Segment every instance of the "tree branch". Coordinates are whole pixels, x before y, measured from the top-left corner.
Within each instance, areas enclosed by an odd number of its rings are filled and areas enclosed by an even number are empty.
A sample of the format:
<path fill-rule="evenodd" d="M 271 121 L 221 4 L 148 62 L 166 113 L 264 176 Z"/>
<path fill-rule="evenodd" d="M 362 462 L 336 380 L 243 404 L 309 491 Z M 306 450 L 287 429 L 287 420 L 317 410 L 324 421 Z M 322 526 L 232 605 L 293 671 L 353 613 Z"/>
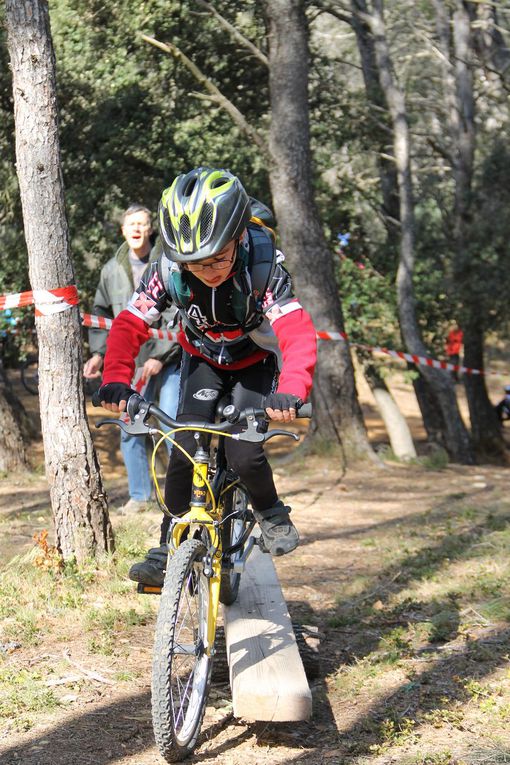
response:
<path fill-rule="evenodd" d="M 141 38 L 146 42 L 156 47 L 172 56 L 186 66 L 186 67 L 205 90 L 209 93 L 211 100 L 215 101 L 218 105 L 228 113 L 232 120 L 247 137 L 257 145 L 267 158 L 269 158 L 269 148 L 267 142 L 247 121 L 243 115 L 231 101 L 224 96 L 221 92 L 181 50 L 171 43 L 164 43 L 142 33 Z"/>
<path fill-rule="evenodd" d="M 228 33 L 231 37 L 246 48 L 268 68 L 268 59 L 264 53 L 247 38 L 242 34 L 227 20 L 215 9 L 213 5 L 205 0 L 194 0 L 197 4 L 207 10 L 209 14 L 215 17 L 218 22 Z"/>
<path fill-rule="evenodd" d="M 344 22 L 352 26 L 352 15 L 349 9 L 331 5 L 331 4 L 322 0 L 316 0 L 315 5 L 321 13 L 327 13 Z"/>

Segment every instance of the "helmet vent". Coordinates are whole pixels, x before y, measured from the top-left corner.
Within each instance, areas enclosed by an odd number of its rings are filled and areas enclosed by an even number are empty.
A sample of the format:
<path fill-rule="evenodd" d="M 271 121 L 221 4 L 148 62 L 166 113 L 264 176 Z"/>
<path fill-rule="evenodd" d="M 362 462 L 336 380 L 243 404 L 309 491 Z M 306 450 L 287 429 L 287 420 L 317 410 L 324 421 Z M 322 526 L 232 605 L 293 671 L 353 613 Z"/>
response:
<path fill-rule="evenodd" d="M 213 218 L 213 204 L 206 202 L 203 206 L 200 217 L 200 237 L 202 242 L 206 241 L 209 237 L 211 233 Z"/>
<path fill-rule="evenodd" d="M 195 177 L 191 177 L 182 192 L 183 197 L 191 197 L 192 194 L 194 189 L 197 182 L 197 178 Z"/>
<path fill-rule="evenodd" d="M 210 187 L 214 189 L 218 188 L 228 183 L 229 179 L 228 177 L 224 176 L 223 176 L 214 180 Z"/>
<path fill-rule="evenodd" d="M 183 214 L 180 220 L 180 224 L 179 228 L 180 232 L 180 235 L 184 241 L 184 242 L 189 243 L 191 240 L 191 228 L 190 221 L 188 215 Z"/>

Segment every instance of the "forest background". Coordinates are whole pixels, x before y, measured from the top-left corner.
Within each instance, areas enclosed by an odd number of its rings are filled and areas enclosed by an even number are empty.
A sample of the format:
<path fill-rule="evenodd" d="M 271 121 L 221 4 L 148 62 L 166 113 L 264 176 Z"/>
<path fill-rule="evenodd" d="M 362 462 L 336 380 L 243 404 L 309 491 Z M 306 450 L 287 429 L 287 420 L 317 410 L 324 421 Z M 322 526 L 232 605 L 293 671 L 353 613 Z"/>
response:
<path fill-rule="evenodd" d="M 506 337 L 509 320 L 508 215 L 510 160 L 507 144 L 509 63 L 508 10 L 504 3 L 436 0 L 421 3 L 354 0 L 348 3 L 236 3 L 178 2 L 102 3 L 59 0 L 50 5 L 51 29 L 56 65 L 60 150 L 71 251 L 82 310 L 89 309 L 101 267 L 118 246 L 118 215 L 131 201 L 140 200 L 155 210 L 162 190 L 177 173 L 201 164 L 224 165 L 240 176 L 252 195 L 274 205 L 295 285 L 321 331 L 346 330 L 352 342 L 442 357 L 445 337 L 453 321 L 464 327 L 464 364 L 483 370 L 486 336 Z M 505 460 L 505 446 L 483 376 L 464 376 L 472 430 L 468 433 L 461 419 L 451 376 L 424 366 L 410 372 L 430 442 L 445 448 L 451 460 L 471 464 L 477 457 Z M 11 293 L 29 288 L 14 146 L 13 100 L 8 45 L 1 45 L 1 192 L 2 196 L 0 292 Z M 315 397 L 315 428 L 325 440 L 337 438 L 352 456 L 368 455 L 346 343 L 332 343 L 320 354 Z M 358 360 L 373 386 L 384 387 L 382 366 L 358 347 Z M 25 237 L 41 211 L 34 200 L 25 213 Z M 56 328 L 47 321 L 41 348 L 55 346 Z M 284 65 L 279 49 L 291 60 L 294 45 L 294 70 Z M 12 38 L 10 61 L 20 44 Z M 308 171 L 308 154 L 313 158 L 313 175 Z M 7 3 L 14 18 L 16 3 Z"/>
<path fill-rule="evenodd" d="M 299 293 L 322 331 L 346 331 L 353 342 L 442 356 L 446 330 L 457 320 L 465 331 L 465 364 L 483 369 L 489 339 L 492 360 L 505 369 L 509 314 L 508 206 L 510 171 L 508 144 L 509 10 L 506 3 L 453 0 L 314 2 L 283 0 L 208 4 L 203 2 L 51 2 L 50 15 L 56 66 L 60 148 L 47 165 L 62 164 L 67 220 L 49 214 L 47 174 L 39 172 L 22 221 L 23 173 L 42 143 L 46 149 L 58 131 L 28 130 L 44 110 L 19 111 L 43 85 L 52 85 L 51 72 L 19 82 L 20 71 L 45 59 L 29 47 L 48 38 L 43 18 L 35 36 L 32 12 L 47 6 L 37 0 L 7 0 L 5 18 L 11 40 L 0 28 L 0 245 L 0 294 L 64 285 L 66 223 L 82 311 L 90 309 L 100 267 L 119 245 L 118 213 L 136 199 L 155 209 L 162 190 L 177 173 L 202 163 L 224 165 L 240 175 L 252 194 L 275 207 L 280 237 Z M 471 428 L 455 422 L 458 391 L 448 373 L 412 367 L 406 375 L 419 400 L 429 444 L 444 449 L 441 459 L 367 470 L 367 459 L 380 466 L 350 423 L 358 417 L 347 343 L 320 343 L 311 443 L 338 438 L 343 453 L 301 451 L 283 459 L 275 471 L 283 494 L 290 496 L 303 543 L 276 565 L 293 620 L 319 628 L 322 634 L 320 676 L 313 681 L 314 721 L 291 729 L 251 725 L 232 718 L 228 687 L 222 687 L 207 714 L 200 754 L 212 762 L 271 762 L 437 765 L 491 765 L 510 761 L 508 729 L 510 714 L 507 468 L 471 465 L 475 459 L 504 461 L 505 449 L 483 378 L 464 377 Z M 29 415 L 42 417 L 47 481 L 34 471 L 10 472 L 1 461 L 17 451 L 5 441 L 8 385 L 0 379 L 0 487 L 4 558 L 24 549 L 37 529 L 38 546 L 1 568 L 1 762 L 54 763 L 82 762 L 157 763 L 149 719 L 149 669 L 156 603 L 139 600 L 126 576 L 130 565 L 151 545 L 161 516 L 157 511 L 129 520 L 108 513 L 102 484 L 77 414 L 85 421 L 78 307 L 36 319 L 41 361 L 40 407 L 30 398 Z M 385 368 L 358 347 L 358 366 L 380 391 Z M 33 308 L 0 316 L 7 330 L 32 324 Z M 111 504 L 126 482 L 108 473 Z M 341 308 L 323 311 L 320 301 L 333 293 Z M 46 535 L 53 514 L 56 550 Z M 58 240 L 49 237 L 51 222 L 64 231 Z M 39 439 L 30 456 L 42 456 Z"/>

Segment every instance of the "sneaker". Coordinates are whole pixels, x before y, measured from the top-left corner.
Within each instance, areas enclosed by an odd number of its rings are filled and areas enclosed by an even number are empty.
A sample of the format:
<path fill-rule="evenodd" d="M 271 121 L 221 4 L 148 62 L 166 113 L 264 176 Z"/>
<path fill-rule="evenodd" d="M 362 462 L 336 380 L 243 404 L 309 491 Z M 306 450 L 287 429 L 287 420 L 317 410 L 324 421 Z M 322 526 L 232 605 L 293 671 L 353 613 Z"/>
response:
<path fill-rule="evenodd" d="M 129 571 L 129 578 L 134 581 L 150 586 L 159 587 L 163 586 L 165 576 L 168 551 L 168 544 L 164 544 L 159 547 L 150 549 L 143 561 L 134 564 Z"/>
<path fill-rule="evenodd" d="M 124 505 L 118 508 L 118 512 L 123 515 L 127 515 L 145 512 L 149 509 L 150 504 L 148 500 L 138 500 L 130 498 Z"/>
<path fill-rule="evenodd" d="M 252 511 L 259 525 L 261 530 L 262 541 L 265 549 L 274 556 L 281 556 L 294 550 L 299 545 L 299 535 L 289 516 L 291 509 L 278 500 L 274 507 L 261 511 Z"/>

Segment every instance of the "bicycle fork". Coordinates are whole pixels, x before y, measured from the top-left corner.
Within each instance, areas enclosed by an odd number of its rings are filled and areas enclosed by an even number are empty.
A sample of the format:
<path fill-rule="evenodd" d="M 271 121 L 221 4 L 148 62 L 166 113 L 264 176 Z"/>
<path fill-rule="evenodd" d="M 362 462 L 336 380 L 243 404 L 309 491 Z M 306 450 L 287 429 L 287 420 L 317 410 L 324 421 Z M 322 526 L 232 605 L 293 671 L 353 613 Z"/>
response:
<path fill-rule="evenodd" d="M 205 528 L 207 550 L 203 560 L 203 573 L 206 578 L 209 595 L 206 601 L 209 605 L 208 612 L 206 616 L 207 633 L 204 637 L 206 655 L 213 655 L 220 595 L 222 559 L 221 540 L 215 516 L 217 514 L 206 510 L 208 496 L 207 481 L 209 460 L 207 453 L 199 448 L 195 456 L 190 509 L 184 516 L 173 520 L 170 531 L 169 557 L 175 552 L 181 543 L 185 534 L 189 538 L 198 538 L 203 540 Z"/>

